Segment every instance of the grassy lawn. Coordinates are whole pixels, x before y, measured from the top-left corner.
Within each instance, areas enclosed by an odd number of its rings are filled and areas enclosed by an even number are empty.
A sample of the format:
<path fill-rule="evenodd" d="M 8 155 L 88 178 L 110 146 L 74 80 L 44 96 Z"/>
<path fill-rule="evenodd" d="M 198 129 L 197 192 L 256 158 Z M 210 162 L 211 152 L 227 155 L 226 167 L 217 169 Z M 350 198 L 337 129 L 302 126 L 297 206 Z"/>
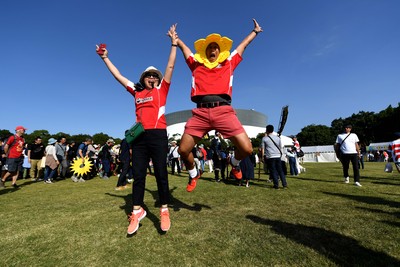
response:
<path fill-rule="evenodd" d="M 308 171 L 297 177 L 287 177 L 289 190 L 274 190 L 264 174 L 252 181 L 250 187 L 239 186 L 233 181 L 226 183 L 215 183 L 212 174 L 205 173 L 194 192 L 186 193 L 187 176 L 170 176 L 171 203 L 170 210 L 172 225 L 170 231 L 165 234 L 160 232 L 156 182 L 153 176 L 148 176 L 145 200 L 148 213 L 137 233 L 131 237 L 125 236 L 128 223 L 126 216 L 131 209 L 131 190 L 115 191 L 116 176 L 107 181 L 96 178 L 85 183 L 73 183 L 70 179 L 50 184 L 20 180 L 21 189 L 13 190 L 7 181 L 5 189 L 0 189 L 0 245 L 1 251 L 0 266 L 400 266 L 400 173 L 384 173 L 384 163 L 367 163 L 364 170 L 361 170 L 361 188 L 343 182 L 340 163 L 313 163 L 303 164 Z"/>

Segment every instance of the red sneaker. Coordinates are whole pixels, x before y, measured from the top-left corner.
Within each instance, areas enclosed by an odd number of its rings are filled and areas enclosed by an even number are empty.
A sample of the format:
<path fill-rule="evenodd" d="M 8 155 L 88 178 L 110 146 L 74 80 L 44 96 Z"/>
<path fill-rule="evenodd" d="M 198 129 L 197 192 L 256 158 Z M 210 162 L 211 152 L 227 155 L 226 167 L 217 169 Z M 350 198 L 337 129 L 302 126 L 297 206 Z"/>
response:
<path fill-rule="evenodd" d="M 147 215 L 146 211 L 142 208 L 141 207 L 139 213 L 135 214 L 132 212 L 128 219 L 130 223 L 128 227 L 127 233 L 130 235 L 134 233 L 138 230 L 139 226 L 139 222 Z"/>
<path fill-rule="evenodd" d="M 200 177 L 200 172 L 198 172 L 196 177 L 192 178 L 191 178 L 189 174 L 189 182 L 186 189 L 188 191 L 186 192 L 191 192 L 196 188 L 197 182 L 197 181 Z"/>
<path fill-rule="evenodd" d="M 232 176 L 236 179 L 239 180 L 243 179 L 242 178 L 242 174 L 241 170 L 239 166 L 232 166 L 231 175 Z"/>
<path fill-rule="evenodd" d="M 169 230 L 171 225 L 170 221 L 169 212 L 168 210 L 164 211 L 161 211 L 160 209 L 161 226 L 161 230 L 165 232 Z"/>

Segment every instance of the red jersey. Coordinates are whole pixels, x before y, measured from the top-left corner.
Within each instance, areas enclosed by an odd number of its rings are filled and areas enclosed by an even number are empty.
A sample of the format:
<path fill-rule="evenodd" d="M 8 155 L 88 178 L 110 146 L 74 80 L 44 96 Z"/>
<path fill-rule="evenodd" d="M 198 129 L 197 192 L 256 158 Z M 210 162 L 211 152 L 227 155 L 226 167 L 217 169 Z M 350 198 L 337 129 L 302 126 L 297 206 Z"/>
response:
<path fill-rule="evenodd" d="M 15 135 L 9 137 L 6 143 L 8 146 L 8 158 L 18 158 L 22 156 L 22 154 L 24 146 L 25 141 L 24 138 L 17 135 Z M 17 140 L 14 142 L 15 138 Z"/>
<path fill-rule="evenodd" d="M 394 141 L 390 144 L 389 148 L 392 152 L 392 157 L 394 162 L 400 162 L 400 139 Z"/>
<path fill-rule="evenodd" d="M 145 89 L 141 91 L 134 90 L 134 85 L 130 80 L 126 88 L 128 92 L 132 94 L 135 99 L 136 113 L 136 122 L 141 122 L 145 130 L 148 129 L 166 129 L 167 125 L 165 115 L 165 109 L 166 101 L 170 86 L 170 84 L 162 80 L 160 85 L 150 90 Z"/>
<path fill-rule="evenodd" d="M 232 96 L 233 73 L 235 69 L 242 60 L 242 58 L 235 50 L 227 59 L 216 67 L 212 69 L 207 68 L 202 64 L 195 60 L 193 54 L 189 56 L 186 62 L 188 66 L 192 72 L 192 82 L 191 97 L 193 102 L 195 96 L 214 95 L 228 95 L 231 100 Z"/>

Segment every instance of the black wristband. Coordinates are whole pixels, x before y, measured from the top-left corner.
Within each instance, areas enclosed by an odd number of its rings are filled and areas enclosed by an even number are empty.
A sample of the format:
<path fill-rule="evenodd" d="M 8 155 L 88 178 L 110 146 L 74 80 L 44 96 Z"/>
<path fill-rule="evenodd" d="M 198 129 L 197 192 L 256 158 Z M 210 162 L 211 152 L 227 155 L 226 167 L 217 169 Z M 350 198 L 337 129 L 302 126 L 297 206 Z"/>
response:
<path fill-rule="evenodd" d="M 257 36 L 259 32 L 258 32 L 255 30 L 253 30 L 253 31 Z"/>
<path fill-rule="evenodd" d="M 171 44 L 171 46 L 177 47 L 179 45 L 175 44 Z"/>

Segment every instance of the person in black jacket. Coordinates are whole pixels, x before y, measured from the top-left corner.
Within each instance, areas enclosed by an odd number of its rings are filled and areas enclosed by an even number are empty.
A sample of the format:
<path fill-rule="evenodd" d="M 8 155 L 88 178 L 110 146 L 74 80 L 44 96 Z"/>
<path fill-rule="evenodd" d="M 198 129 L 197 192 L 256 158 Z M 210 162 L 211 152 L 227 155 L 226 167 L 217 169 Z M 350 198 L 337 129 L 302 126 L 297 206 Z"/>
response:
<path fill-rule="evenodd" d="M 132 149 L 124 137 L 121 143 L 119 152 L 118 161 L 120 165 L 121 172 L 120 172 L 118 181 L 115 190 L 123 190 L 127 188 L 128 188 L 127 183 L 127 174 L 130 178 L 131 177 L 130 168 L 131 168 L 130 163 L 132 153 Z M 126 130 L 125 135 L 127 132 Z"/>

